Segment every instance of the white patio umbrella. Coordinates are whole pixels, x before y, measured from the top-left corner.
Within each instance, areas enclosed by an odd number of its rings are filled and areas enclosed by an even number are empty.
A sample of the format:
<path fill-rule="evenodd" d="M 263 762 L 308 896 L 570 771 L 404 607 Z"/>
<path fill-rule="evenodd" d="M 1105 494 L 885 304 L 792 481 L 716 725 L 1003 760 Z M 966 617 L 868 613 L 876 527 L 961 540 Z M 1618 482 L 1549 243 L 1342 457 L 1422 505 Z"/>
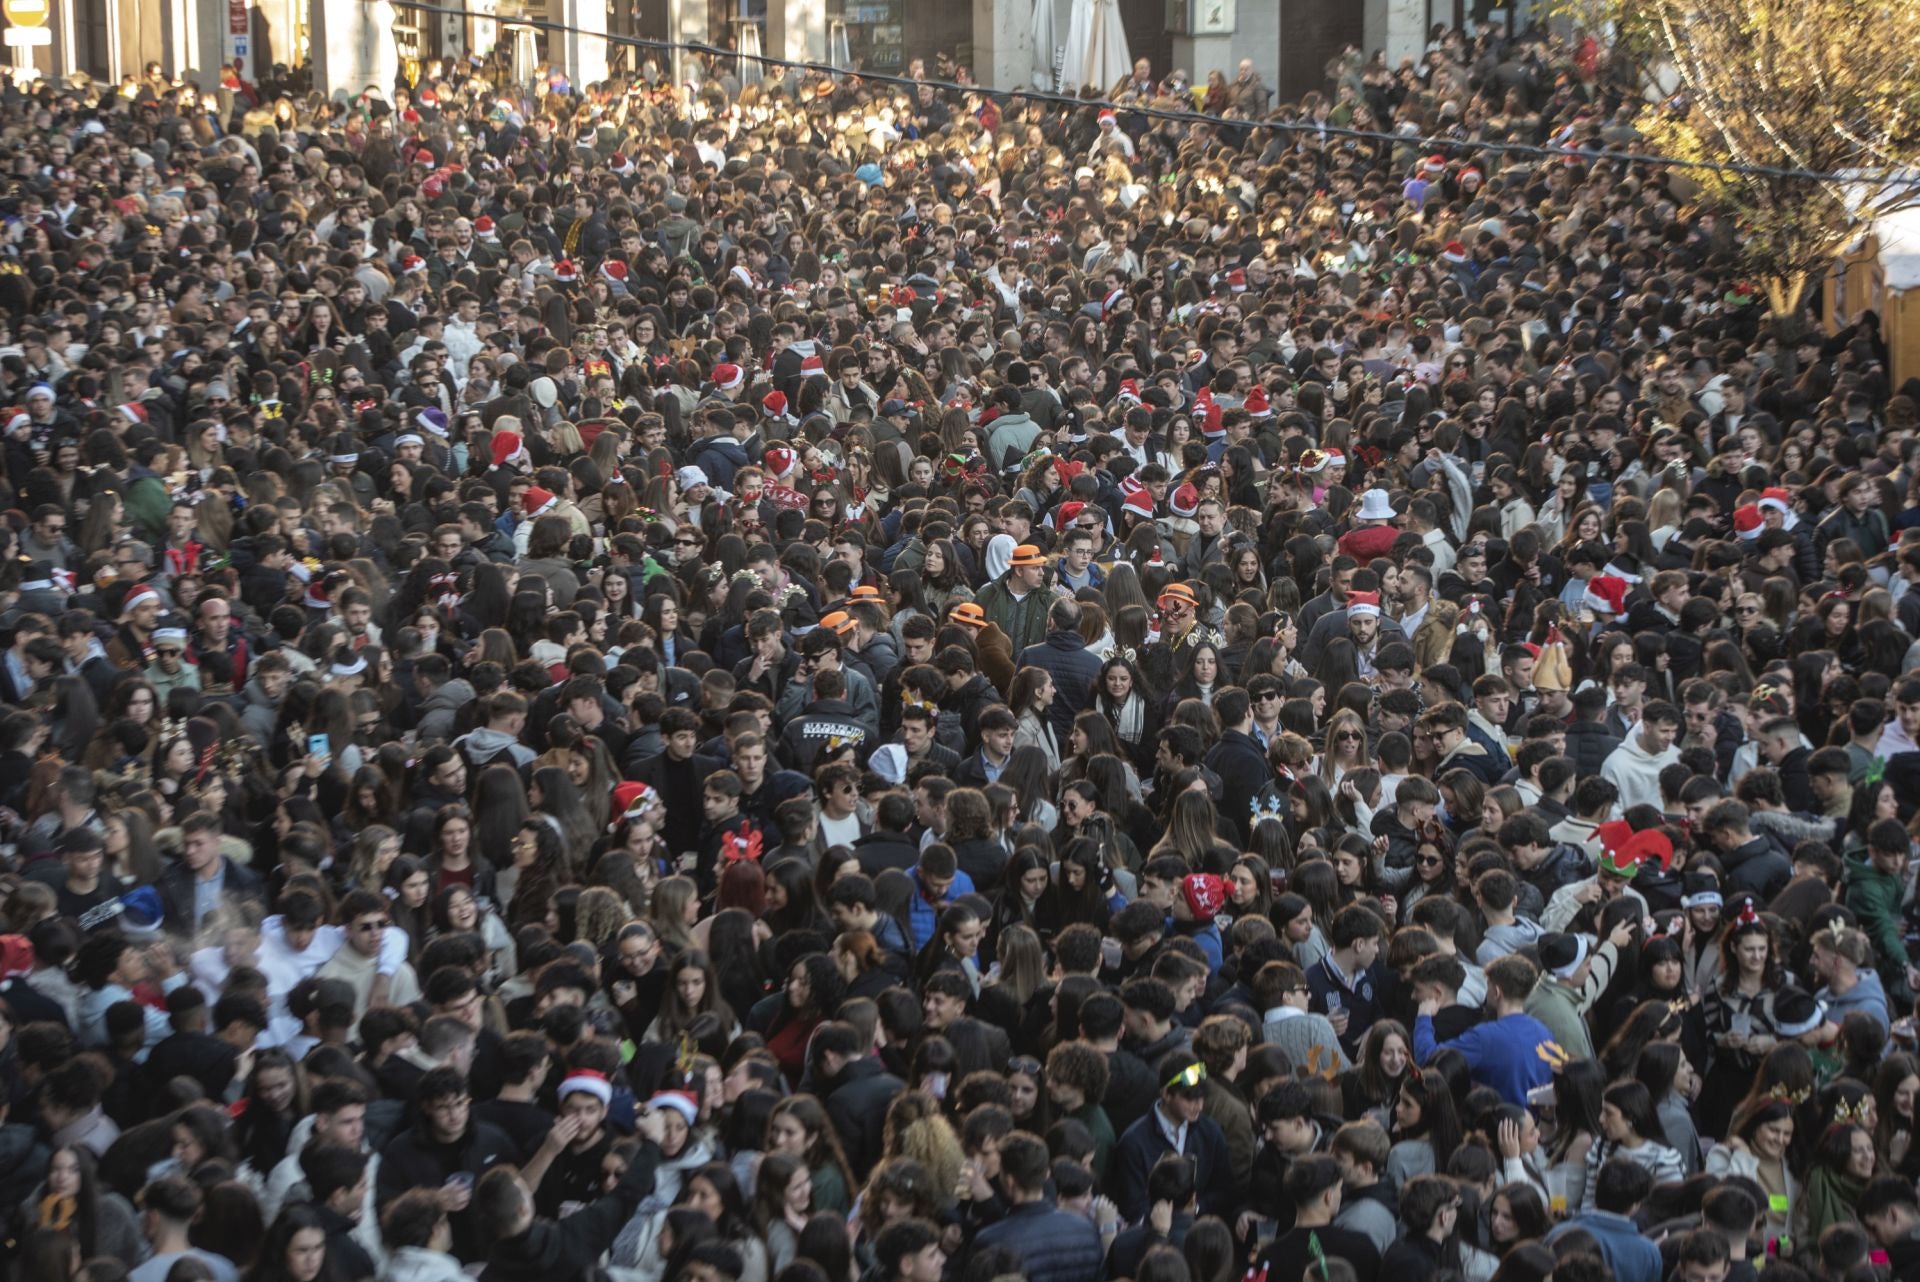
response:
<path fill-rule="evenodd" d="M 1067 57 L 1060 87 L 1062 92 L 1075 92 L 1084 86 L 1090 86 L 1103 93 L 1131 69 L 1132 63 L 1116 0 L 1074 0 L 1066 45 Z"/>
<path fill-rule="evenodd" d="M 1066 23 L 1069 17 L 1070 4 L 1063 0 L 1035 0 L 1031 29 L 1031 67 L 1029 82 L 1033 88 L 1049 91 L 1058 90 L 1059 62 L 1066 47 L 1067 38 Z"/>

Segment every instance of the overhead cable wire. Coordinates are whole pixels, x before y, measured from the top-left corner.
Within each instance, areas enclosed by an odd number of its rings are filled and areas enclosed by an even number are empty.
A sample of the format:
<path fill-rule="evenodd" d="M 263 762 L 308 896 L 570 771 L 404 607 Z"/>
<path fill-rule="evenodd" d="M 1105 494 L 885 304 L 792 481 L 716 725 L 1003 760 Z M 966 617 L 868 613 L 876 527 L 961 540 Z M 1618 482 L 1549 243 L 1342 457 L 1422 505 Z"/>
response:
<path fill-rule="evenodd" d="M 1071 109 L 1105 110 L 1216 129 L 1269 130 L 1284 134 L 1314 134 L 1323 138 L 1382 143 L 1421 150 L 1478 152 L 1587 163 L 1606 163 L 1867 186 L 1904 186 L 1920 184 L 1920 167 L 1911 173 L 1860 171 L 1836 172 L 1748 163 L 1724 162 L 1603 149 L 1467 139 L 1444 135 L 1414 135 L 1357 129 L 1308 121 L 1229 119 L 1200 112 L 1090 98 L 1039 89 L 999 89 L 975 84 L 874 72 L 764 54 L 754 55 L 701 42 L 665 40 L 603 32 L 542 19 L 499 16 L 499 25 L 587 36 L 615 44 L 657 51 L 695 53 L 715 58 L 739 60 L 837 78 L 854 77 L 862 81 L 916 90 L 923 85 L 942 91 L 996 99 L 1033 101 Z M 410 1 L 393 7 L 463 19 L 477 16 L 466 9 Z"/>

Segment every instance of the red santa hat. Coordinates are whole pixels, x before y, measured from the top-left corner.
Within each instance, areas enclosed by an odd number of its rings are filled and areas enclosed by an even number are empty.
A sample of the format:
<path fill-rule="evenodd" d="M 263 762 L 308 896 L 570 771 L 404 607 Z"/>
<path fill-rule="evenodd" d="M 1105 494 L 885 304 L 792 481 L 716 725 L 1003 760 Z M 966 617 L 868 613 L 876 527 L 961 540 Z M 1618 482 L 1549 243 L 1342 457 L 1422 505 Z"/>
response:
<path fill-rule="evenodd" d="M 624 782 L 614 788 L 612 812 L 614 820 L 610 827 L 610 831 L 620 823 L 640 818 L 649 810 L 661 804 L 659 794 L 647 784 L 640 782 Z"/>
<path fill-rule="evenodd" d="M 473 230 L 480 239 L 489 241 L 497 239 L 497 234 L 495 222 L 490 216 L 482 215 L 473 222 Z"/>
<path fill-rule="evenodd" d="M 1183 518 L 1191 518 L 1197 509 L 1200 498 L 1197 488 L 1192 483 L 1183 483 L 1170 496 L 1169 506 L 1174 515 Z"/>
<path fill-rule="evenodd" d="M 1346 601 L 1346 612 L 1349 617 L 1360 616 L 1378 617 L 1381 613 L 1380 597 L 1377 592 L 1349 592 Z"/>
<path fill-rule="evenodd" d="M 626 263 L 618 259 L 607 259 L 600 267 L 601 273 L 608 279 L 617 283 L 624 284 L 628 274 L 628 268 Z"/>
<path fill-rule="evenodd" d="M 1109 316 L 1126 296 L 1124 288 L 1116 288 L 1103 298 L 1101 306 L 1102 317 Z"/>
<path fill-rule="evenodd" d="M 493 436 L 491 446 L 493 465 L 499 467 L 518 461 L 524 456 L 522 436 L 514 432 L 499 432 Z"/>
<path fill-rule="evenodd" d="M 1224 411 L 1222 407 L 1210 401 L 1206 406 L 1202 424 L 1203 435 L 1210 438 L 1224 437 L 1225 433 L 1223 422 Z"/>
<path fill-rule="evenodd" d="M 1459 181 L 1462 186 L 1469 187 L 1479 185 L 1483 180 L 1482 172 L 1476 167 L 1470 165 L 1460 173 Z"/>
<path fill-rule="evenodd" d="M 781 418 L 786 416 L 788 408 L 788 400 L 784 393 L 776 390 L 770 392 L 761 400 L 762 407 L 766 414 L 774 418 Z"/>
<path fill-rule="evenodd" d="M 1446 261 L 1457 264 L 1463 264 L 1468 261 L 1469 254 L 1467 249 L 1461 241 L 1449 241 L 1444 248 L 1441 257 Z"/>
<path fill-rule="evenodd" d="M 1153 518 L 1154 502 L 1151 492 L 1145 485 L 1130 477 L 1121 484 L 1123 510 L 1131 512 L 1144 519 Z"/>
<path fill-rule="evenodd" d="M 570 1095 L 582 1093 L 590 1095 L 599 1100 L 604 1107 L 611 1103 L 612 1089 L 608 1077 L 604 1074 L 590 1069 L 573 1069 L 566 1075 L 557 1090 L 557 1098 L 562 1101 Z"/>
<path fill-rule="evenodd" d="M 163 606 L 163 600 L 157 590 L 143 583 L 136 586 L 125 595 L 122 606 L 122 614 L 127 615 L 144 605 Z"/>
<path fill-rule="evenodd" d="M 1108 125 L 1117 124 L 1115 112 L 1109 108 L 1103 108 L 1098 112 L 1097 119 L 1098 124 L 1103 126 Z"/>
<path fill-rule="evenodd" d="M 1255 383 L 1249 391 L 1242 406 L 1250 418 L 1263 419 L 1273 417 L 1267 389 L 1264 385 Z"/>
<path fill-rule="evenodd" d="M 569 259 L 561 259 L 554 266 L 554 275 L 555 279 L 564 283 L 572 283 L 578 279 L 578 272 L 575 264 Z"/>
<path fill-rule="evenodd" d="M 1247 288 L 1247 282 L 1244 270 L 1236 268 L 1227 273 L 1225 278 L 1231 292 L 1237 293 L 1244 292 Z"/>
<path fill-rule="evenodd" d="M 1437 154 L 1429 157 L 1423 162 L 1422 167 L 1423 172 L 1430 176 L 1436 176 L 1444 173 L 1447 167 L 1447 162 L 1443 156 Z"/>
<path fill-rule="evenodd" d="M 1116 399 L 1127 401 L 1137 405 L 1143 403 L 1143 399 L 1141 395 L 1138 380 L 1130 378 L 1122 380 Z"/>
<path fill-rule="evenodd" d="M 1785 515 L 1791 513 L 1791 498 L 1788 490 L 1782 487 L 1770 487 L 1763 490 L 1761 496 L 1756 505 L 1760 510 L 1772 509 Z"/>
<path fill-rule="evenodd" d="M 737 365 L 723 362 L 714 366 L 712 372 L 712 380 L 716 387 L 729 392 L 738 389 L 744 381 L 744 371 Z"/>
<path fill-rule="evenodd" d="M 795 450 L 782 446 L 777 446 L 767 450 L 762 458 L 768 475 L 775 480 L 780 480 L 793 471 L 799 461 Z"/>
<path fill-rule="evenodd" d="M 801 375 L 806 376 L 825 373 L 825 368 L 823 358 L 816 354 L 804 356 L 801 365 Z"/>
<path fill-rule="evenodd" d="M 1592 609 L 1616 615 L 1624 613 L 1624 600 L 1629 587 L 1624 579 L 1609 575 L 1599 575 L 1588 580 L 1583 593 L 1583 604 Z"/>
<path fill-rule="evenodd" d="M 1066 531 L 1087 507 L 1086 503 L 1077 500 L 1063 503 L 1055 512 L 1052 521 L 1055 531 Z"/>
<path fill-rule="evenodd" d="M 1740 538 L 1747 540 L 1757 539 L 1762 531 L 1764 524 L 1764 518 L 1759 506 L 1750 504 L 1737 507 L 1733 514 L 1733 525 Z"/>
<path fill-rule="evenodd" d="M 427 269 L 427 262 L 418 255 L 408 254 L 403 257 L 400 265 L 403 274 L 425 273 Z"/>
<path fill-rule="evenodd" d="M 120 413 L 124 415 L 130 422 L 137 424 L 146 424 L 149 420 L 148 410 L 141 404 L 134 402 L 129 402 L 118 407 Z"/>
<path fill-rule="evenodd" d="M 532 486 L 525 491 L 522 500 L 523 511 L 529 517 L 535 517 L 543 514 L 552 509 L 557 503 L 556 497 L 552 492 L 538 486 Z"/>

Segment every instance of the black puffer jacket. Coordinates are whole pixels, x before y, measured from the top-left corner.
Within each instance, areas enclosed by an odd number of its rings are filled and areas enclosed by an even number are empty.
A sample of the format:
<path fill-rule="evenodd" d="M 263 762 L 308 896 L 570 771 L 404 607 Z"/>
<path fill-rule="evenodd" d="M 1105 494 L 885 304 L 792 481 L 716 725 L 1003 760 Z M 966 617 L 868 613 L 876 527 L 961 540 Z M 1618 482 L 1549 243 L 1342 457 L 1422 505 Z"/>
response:
<path fill-rule="evenodd" d="M 1612 733 L 1600 722 L 1576 721 L 1568 726 L 1566 734 L 1567 755 L 1575 762 L 1577 779 L 1598 775 L 1605 760 L 1621 743 L 1621 739 Z"/>

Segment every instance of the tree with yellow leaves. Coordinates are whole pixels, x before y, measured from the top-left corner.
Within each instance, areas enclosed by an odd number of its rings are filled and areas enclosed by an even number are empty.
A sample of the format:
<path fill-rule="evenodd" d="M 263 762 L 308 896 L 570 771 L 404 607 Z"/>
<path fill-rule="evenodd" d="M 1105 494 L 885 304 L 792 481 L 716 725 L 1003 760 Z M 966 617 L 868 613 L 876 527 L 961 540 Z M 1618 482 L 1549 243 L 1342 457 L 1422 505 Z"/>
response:
<path fill-rule="evenodd" d="M 1700 203 L 1728 209 L 1740 220 L 1737 250 L 1777 317 L 1792 314 L 1863 224 L 1920 200 L 1920 0 L 1634 0 L 1619 16 L 1650 37 L 1678 83 L 1677 91 L 1648 110 L 1642 129 L 1657 154 L 1735 167 L 1684 171 L 1701 188 Z"/>

